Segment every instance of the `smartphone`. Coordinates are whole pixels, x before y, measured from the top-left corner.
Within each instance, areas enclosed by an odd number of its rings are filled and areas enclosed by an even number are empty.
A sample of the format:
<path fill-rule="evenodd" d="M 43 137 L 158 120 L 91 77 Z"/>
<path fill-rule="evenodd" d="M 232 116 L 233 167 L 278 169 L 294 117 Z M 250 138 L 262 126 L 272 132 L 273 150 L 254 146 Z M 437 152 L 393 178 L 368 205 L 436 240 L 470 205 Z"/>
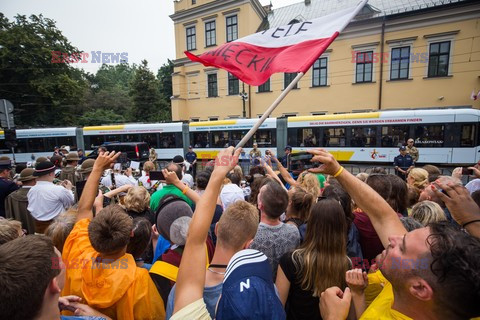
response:
<path fill-rule="evenodd" d="M 290 154 L 289 158 L 288 169 L 290 171 L 303 171 L 311 168 L 315 168 L 319 166 L 321 164 L 318 162 L 311 162 L 312 157 L 313 159 L 313 154 L 306 152 L 297 152 L 299 153 L 294 153 Z"/>
<path fill-rule="evenodd" d="M 472 175 L 474 174 L 473 169 L 468 169 L 467 167 L 463 167 L 462 170 L 462 175 Z"/>
<path fill-rule="evenodd" d="M 151 180 L 159 180 L 164 181 L 165 179 L 165 178 L 162 171 L 150 171 L 149 176 Z"/>

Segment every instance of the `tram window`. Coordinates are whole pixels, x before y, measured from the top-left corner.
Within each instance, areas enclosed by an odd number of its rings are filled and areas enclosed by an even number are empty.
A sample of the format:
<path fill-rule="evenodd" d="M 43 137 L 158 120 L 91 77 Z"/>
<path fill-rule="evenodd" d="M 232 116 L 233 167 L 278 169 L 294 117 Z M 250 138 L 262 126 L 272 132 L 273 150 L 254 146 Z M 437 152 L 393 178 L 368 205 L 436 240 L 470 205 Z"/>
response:
<path fill-rule="evenodd" d="M 58 137 L 57 140 L 57 145 L 60 146 L 64 145 L 66 146 L 70 146 L 71 151 L 72 150 L 76 148 L 76 144 L 75 139 L 74 137 Z"/>
<path fill-rule="evenodd" d="M 419 125 L 415 127 L 415 135 L 414 139 L 417 147 L 443 147 L 444 141 L 444 125 Z"/>
<path fill-rule="evenodd" d="M 101 145 L 105 142 L 105 137 L 102 135 L 96 135 L 94 136 L 89 136 L 90 142 L 90 144 L 89 145 L 91 149 L 93 149 Z"/>
<path fill-rule="evenodd" d="M 253 146 L 253 140 L 257 143 L 259 148 L 266 148 L 275 147 L 276 145 L 276 130 L 274 129 L 261 129 L 256 132 L 250 140 L 249 145 Z"/>
<path fill-rule="evenodd" d="M 351 143 L 352 148 L 353 147 L 372 147 L 376 146 L 376 128 L 374 127 L 355 127 L 351 129 L 352 134 Z"/>
<path fill-rule="evenodd" d="M 475 131 L 475 127 L 472 123 L 467 125 L 462 125 L 461 135 L 460 146 L 463 147 L 471 147 L 475 146 L 474 143 Z"/>
<path fill-rule="evenodd" d="M 297 133 L 297 132 L 301 131 L 301 129 L 293 128 L 289 128 L 287 134 L 287 145 L 294 147 L 298 147 L 300 145 L 301 141 L 302 140 L 298 138 Z"/>
<path fill-rule="evenodd" d="M 319 146 L 319 142 L 320 130 L 319 128 L 300 128 L 296 129 L 289 129 L 288 136 L 288 144 L 295 147 L 314 147 Z"/>
<path fill-rule="evenodd" d="M 175 133 L 161 133 L 159 134 L 160 140 L 160 148 L 175 148 Z"/>
<path fill-rule="evenodd" d="M 45 151 L 51 151 L 53 152 L 55 146 L 59 146 L 60 147 L 57 143 L 55 137 L 47 137 L 49 138 L 45 138 Z"/>
<path fill-rule="evenodd" d="M 228 132 L 222 131 L 214 131 L 216 132 L 212 132 L 212 136 L 213 144 L 214 147 L 218 147 L 222 148 L 227 147 L 229 143 L 228 136 Z"/>
<path fill-rule="evenodd" d="M 105 141 L 108 142 L 122 142 L 122 135 L 106 135 L 105 137 Z"/>
<path fill-rule="evenodd" d="M 381 147 L 399 147 L 403 145 L 408 139 L 409 126 L 383 126 L 381 130 Z"/>
<path fill-rule="evenodd" d="M 345 129 L 343 128 L 327 128 L 329 129 L 324 129 L 323 145 L 326 147 L 344 147 L 346 139 L 345 138 Z"/>
<path fill-rule="evenodd" d="M 27 139 L 28 147 L 28 152 L 45 152 L 44 141 L 44 139 L 42 138 L 29 138 L 31 139 Z"/>
<path fill-rule="evenodd" d="M 157 144 L 157 134 L 155 133 L 152 133 L 148 134 L 141 134 L 140 136 L 140 140 L 138 141 L 145 142 L 148 144 L 149 148 L 159 148 L 159 146 Z"/>
<path fill-rule="evenodd" d="M 141 142 L 139 134 L 125 134 L 127 135 L 123 135 L 123 142 Z"/>
<path fill-rule="evenodd" d="M 238 130 L 236 131 L 232 131 L 230 135 L 230 138 L 229 143 L 231 146 L 235 146 L 241 141 L 243 137 L 247 134 L 248 130 Z M 248 139 L 250 140 L 243 146 L 246 147 L 252 147 L 252 139 Z"/>
<path fill-rule="evenodd" d="M 191 143 L 194 147 L 195 148 L 209 148 L 210 146 L 209 136 L 208 132 L 195 132 L 190 135 L 190 139 Z"/>
<path fill-rule="evenodd" d="M 5 144 L 5 140 L 4 139 L 0 139 L 0 153 L 9 153 L 9 149 L 11 148 L 7 148 Z"/>
<path fill-rule="evenodd" d="M 176 148 L 183 148 L 183 136 L 181 132 L 177 132 L 173 134 L 175 135 Z"/>
<path fill-rule="evenodd" d="M 27 139 L 17 139 L 17 145 L 14 149 L 15 153 L 26 153 L 27 151 Z"/>

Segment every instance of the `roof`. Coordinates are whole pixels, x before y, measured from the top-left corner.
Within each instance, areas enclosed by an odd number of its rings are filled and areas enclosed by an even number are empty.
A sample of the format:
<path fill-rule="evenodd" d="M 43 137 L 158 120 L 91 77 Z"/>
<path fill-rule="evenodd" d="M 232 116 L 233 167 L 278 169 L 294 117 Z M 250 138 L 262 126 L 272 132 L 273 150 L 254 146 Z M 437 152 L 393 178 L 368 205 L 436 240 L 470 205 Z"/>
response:
<path fill-rule="evenodd" d="M 289 24 L 293 20 L 304 21 L 313 19 L 330 14 L 343 9 L 356 6 L 360 0 L 311 0 L 311 4 L 305 4 L 305 1 L 282 7 L 275 9 L 268 14 L 268 22 L 264 21 L 258 30 L 264 30 L 270 28 L 281 26 Z M 356 20 L 361 20 L 404 13 L 451 4 L 454 3 L 465 2 L 468 0 L 370 0 L 357 17 Z"/>

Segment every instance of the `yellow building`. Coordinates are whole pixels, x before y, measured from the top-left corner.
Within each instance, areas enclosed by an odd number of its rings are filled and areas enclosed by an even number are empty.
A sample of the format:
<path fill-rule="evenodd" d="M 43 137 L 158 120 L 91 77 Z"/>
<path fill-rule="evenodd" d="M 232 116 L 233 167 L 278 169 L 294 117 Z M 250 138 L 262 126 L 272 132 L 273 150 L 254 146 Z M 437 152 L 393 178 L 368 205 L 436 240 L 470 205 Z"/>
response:
<path fill-rule="evenodd" d="M 298 83 L 298 88 L 292 91 L 273 113 L 272 117 L 310 115 L 392 109 L 455 107 L 480 107 L 480 99 L 476 101 L 471 99 L 472 90 L 479 92 L 480 85 L 480 2 L 464 0 L 370 0 L 368 4 Z M 293 78 L 295 74 L 275 74 L 264 85 L 257 87 L 244 84 L 223 70 L 204 66 L 190 61 L 183 53 L 186 49 L 197 55 L 223 44 L 262 30 L 316 18 L 357 4 L 358 0 L 307 0 L 288 6 L 272 10 L 270 6 L 262 6 L 258 0 L 176 0 L 174 13 L 171 17 L 175 25 L 176 53 L 175 67 L 173 75 L 172 119 L 193 121 L 248 117 L 259 117 Z M 240 94 L 244 91 L 248 99 L 244 102 Z"/>

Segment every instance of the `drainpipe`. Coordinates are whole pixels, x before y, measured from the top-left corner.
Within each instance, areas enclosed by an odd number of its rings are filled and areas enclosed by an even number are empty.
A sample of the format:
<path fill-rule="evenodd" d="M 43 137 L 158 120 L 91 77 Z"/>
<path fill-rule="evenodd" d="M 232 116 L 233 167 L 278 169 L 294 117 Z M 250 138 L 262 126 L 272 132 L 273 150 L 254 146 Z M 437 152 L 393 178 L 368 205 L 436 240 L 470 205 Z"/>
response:
<path fill-rule="evenodd" d="M 249 93 L 248 91 L 249 101 L 248 99 L 249 107 L 249 118 L 252 118 L 252 110 L 251 106 L 252 98 L 251 91 L 251 87 L 252 86 L 248 85 L 248 89 Z"/>
<path fill-rule="evenodd" d="M 379 89 L 378 106 L 378 110 L 382 110 L 382 101 L 383 81 L 383 74 L 384 56 L 384 52 L 385 32 L 385 21 L 386 19 L 384 15 L 383 18 L 382 24 L 381 39 L 381 44 L 380 65 L 380 78 L 379 80 L 380 84 Z"/>

